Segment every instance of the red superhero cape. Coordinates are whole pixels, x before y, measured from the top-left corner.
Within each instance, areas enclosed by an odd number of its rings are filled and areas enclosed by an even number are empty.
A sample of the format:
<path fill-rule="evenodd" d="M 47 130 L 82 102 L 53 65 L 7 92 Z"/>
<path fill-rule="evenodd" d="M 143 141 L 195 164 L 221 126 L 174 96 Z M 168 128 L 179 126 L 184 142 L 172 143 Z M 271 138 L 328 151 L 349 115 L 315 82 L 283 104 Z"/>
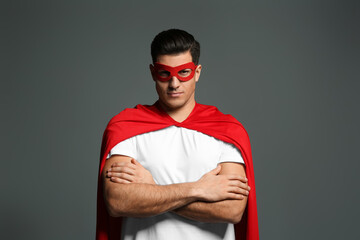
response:
<path fill-rule="evenodd" d="M 235 233 L 236 239 L 258 240 L 259 238 L 256 199 L 254 174 L 250 144 L 248 134 L 242 125 L 234 118 L 230 115 L 226 115 L 222 113 L 215 107 L 196 103 L 195 107 L 186 120 L 180 123 L 173 120 L 156 102 L 153 106 L 143 105 L 138 105 L 134 108 L 130 109 L 126 109 L 111 119 L 104 132 L 102 143 L 98 182 L 97 207 L 97 219 L 96 240 L 107 240 L 120 239 L 121 233 L 121 218 L 115 218 L 108 215 L 104 202 L 102 186 L 101 175 L 108 154 L 112 148 L 120 142 L 134 136 L 144 133 L 159 130 L 173 125 L 198 131 L 218 139 L 232 144 L 240 150 L 245 163 L 245 169 L 248 180 L 248 184 L 251 188 L 246 208 L 241 221 L 235 225 Z"/>

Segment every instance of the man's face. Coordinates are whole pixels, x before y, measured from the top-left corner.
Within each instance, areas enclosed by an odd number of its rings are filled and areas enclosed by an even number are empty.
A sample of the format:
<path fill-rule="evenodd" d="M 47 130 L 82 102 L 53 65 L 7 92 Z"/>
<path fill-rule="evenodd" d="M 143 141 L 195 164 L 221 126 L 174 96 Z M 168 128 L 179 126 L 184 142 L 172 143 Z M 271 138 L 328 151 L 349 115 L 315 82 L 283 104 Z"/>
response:
<path fill-rule="evenodd" d="M 199 79 L 200 74 L 201 70 L 201 64 L 196 67 L 194 76 L 190 80 L 184 81 L 180 81 L 177 76 L 173 76 L 167 81 L 159 81 L 154 73 L 155 69 L 152 65 L 150 67 L 154 81 L 156 82 L 156 89 L 159 96 L 160 103 L 166 108 L 170 111 L 175 110 L 185 109 L 188 107 L 193 107 L 195 103 L 195 87 L 196 83 Z M 160 55 L 157 59 L 157 63 L 158 63 L 172 67 L 176 67 L 187 63 L 192 62 L 192 57 L 190 51 L 189 51 L 175 55 Z M 184 71 L 179 73 L 179 75 L 186 73 L 189 69 L 184 69 Z"/>

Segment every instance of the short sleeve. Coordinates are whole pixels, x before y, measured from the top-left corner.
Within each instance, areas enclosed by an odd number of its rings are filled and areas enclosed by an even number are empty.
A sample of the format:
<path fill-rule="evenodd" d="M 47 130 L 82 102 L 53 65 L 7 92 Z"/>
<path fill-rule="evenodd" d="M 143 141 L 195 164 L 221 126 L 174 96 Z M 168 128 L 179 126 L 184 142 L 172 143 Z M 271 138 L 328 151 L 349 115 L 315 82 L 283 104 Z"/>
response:
<path fill-rule="evenodd" d="M 232 144 L 224 142 L 222 142 L 222 149 L 219 162 L 235 162 L 245 164 L 241 154 L 239 150 Z"/>
<path fill-rule="evenodd" d="M 136 141 L 135 137 L 132 137 L 121 142 L 114 146 L 110 151 L 107 157 L 107 159 L 109 158 L 113 155 L 122 155 L 131 157 L 137 159 L 136 148 Z"/>

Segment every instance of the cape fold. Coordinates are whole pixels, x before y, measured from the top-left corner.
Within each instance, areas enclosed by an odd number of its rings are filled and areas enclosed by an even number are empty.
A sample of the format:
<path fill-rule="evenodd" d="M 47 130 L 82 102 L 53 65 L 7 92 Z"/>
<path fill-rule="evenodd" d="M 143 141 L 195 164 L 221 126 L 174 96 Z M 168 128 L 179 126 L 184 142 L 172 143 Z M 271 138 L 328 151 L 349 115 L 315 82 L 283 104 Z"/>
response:
<path fill-rule="evenodd" d="M 242 239 L 251 240 L 258 240 L 259 238 L 256 199 L 255 181 L 249 137 L 243 126 L 233 116 L 223 114 L 215 107 L 196 103 L 195 107 L 186 120 L 180 123 L 174 120 L 155 103 L 154 105 L 138 105 L 134 108 L 124 110 L 110 120 L 105 130 L 102 141 L 99 171 L 98 182 L 97 205 L 97 217 L 96 240 L 118 240 L 121 236 L 121 226 L 122 218 L 115 218 L 108 215 L 104 202 L 101 175 L 108 154 L 113 147 L 122 141 L 137 135 L 162 129 L 173 125 L 201 132 L 218 139 L 232 144 L 240 150 L 245 163 L 245 169 L 248 180 L 248 184 L 251 188 L 248 198 L 247 205 L 241 221 L 235 225 L 235 232 L 236 240 Z"/>

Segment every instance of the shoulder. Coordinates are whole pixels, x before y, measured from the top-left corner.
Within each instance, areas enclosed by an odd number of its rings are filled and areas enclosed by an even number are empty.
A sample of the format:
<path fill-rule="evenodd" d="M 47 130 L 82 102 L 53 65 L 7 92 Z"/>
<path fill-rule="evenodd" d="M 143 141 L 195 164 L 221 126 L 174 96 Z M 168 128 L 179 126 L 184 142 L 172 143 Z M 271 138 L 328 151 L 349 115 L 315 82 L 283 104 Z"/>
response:
<path fill-rule="evenodd" d="M 225 114 L 219 110 L 216 106 L 208 105 L 197 103 L 197 107 L 199 112 L 203 113 L 203 115 L 207 115 L 208 117 L 212 117 L 212 118 L 224 120 L 225 122 L 241 124 L 237 119 L 230 114 Z"/>
<path fill-rule="evenodd" d="M 239 121 L 234 117 L 230 114 L 226 114 L 220 111 L 217 107 L 210 105 L 201 104 L 197 103 L 198 115 L 199 116 L 207 121 L 211 121 L 215 124 L 217 128 L 221 128 L 224 133 L 227 134 L 236 132 L 238 134 L 243 134 L 248 135 L 247 132 L 241 122 Z"/>

